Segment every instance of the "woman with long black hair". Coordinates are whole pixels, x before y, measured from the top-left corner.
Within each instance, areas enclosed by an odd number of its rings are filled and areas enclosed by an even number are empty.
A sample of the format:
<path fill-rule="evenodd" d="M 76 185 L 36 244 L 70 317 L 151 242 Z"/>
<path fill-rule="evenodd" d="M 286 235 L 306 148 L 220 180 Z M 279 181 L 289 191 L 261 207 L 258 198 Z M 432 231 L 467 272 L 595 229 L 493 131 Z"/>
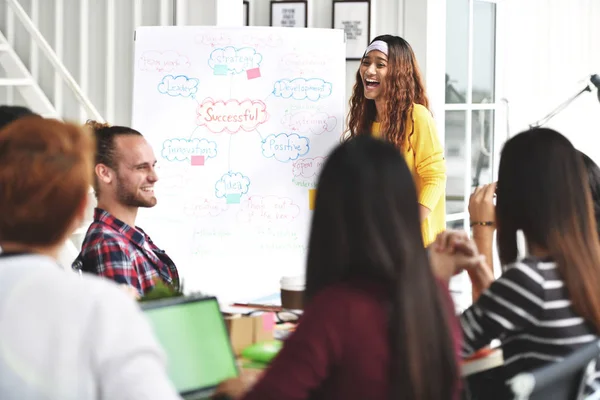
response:
<path fill-rule="evenodd" d="M 466 356 L 487 345 L 494 339 L 501 339 L 505 365 L 495 371 L 494 384 L 487 384 L 481 398 L 501 398 L 501 392 L 506 390 L 506 382 L 519 373 L 533 370 L 562 359 L 583 346 L 597 340 L 600 333 L 600 248 L 589 179 L 581 155 L 563 135 L 551 129 L 536 128 L 518 134 L 506 142 L 502 151 L 499 168 L 496 205 L 487 210 L 486 225 L 497 228 L 498 250 L 503 272 L 496 281 L 484 257 L 474 257 L 465 266 L 468 271 L 475 291 L 481 294 L 476 301 L 461 317 L 461 325 L 464 337 L 463 355 Z M 449 232 L 438 236 L 433 252 L 454 249 L 476 256 L 478 251 L 474 243 L 469 244 L 465 233 Z M 517 243 L 517 231 L 522 231 L 527 244 L 527 257 L 520 258 Z M 451 276 L 455 271 L 436 271 L 439 278 Z M 452 263 L 445 263 L 441 267 L 452 268 Z"/>
<path fill-rule="evenodd" d="M 452 333 L 458 330 L 449 293 L 434 277 L 422 240 L 416 191 L 412 176 L 402 156 L 394 145 L 365 135 L 346 141 L 330 155 L 320 175 L 310 236 L 306 272 L 305 312 L 296 330 L 260 381 L 247 394 L 250 385 L 243 378 L 221 384 L 219 393 L 247 400 L 336 399 L 405 400 L 446 400 L 456 398 L 459 384 L 456 356 L 460 339 Z"/>

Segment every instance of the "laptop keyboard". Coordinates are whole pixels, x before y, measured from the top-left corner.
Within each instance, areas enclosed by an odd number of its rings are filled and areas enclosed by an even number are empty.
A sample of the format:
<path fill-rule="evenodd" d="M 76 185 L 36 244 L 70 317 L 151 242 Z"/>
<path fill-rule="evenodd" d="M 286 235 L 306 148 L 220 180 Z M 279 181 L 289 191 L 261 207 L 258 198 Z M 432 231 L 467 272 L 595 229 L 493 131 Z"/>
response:
<path fill-rule="evenodd" d="M 184 395 L 183 398 L 185 400 L 210 400 L 212 395 L 213 395 L 215 391 L 211 390 L 209 391 L 201 391 L 203 392 L 188 395 Z"/>

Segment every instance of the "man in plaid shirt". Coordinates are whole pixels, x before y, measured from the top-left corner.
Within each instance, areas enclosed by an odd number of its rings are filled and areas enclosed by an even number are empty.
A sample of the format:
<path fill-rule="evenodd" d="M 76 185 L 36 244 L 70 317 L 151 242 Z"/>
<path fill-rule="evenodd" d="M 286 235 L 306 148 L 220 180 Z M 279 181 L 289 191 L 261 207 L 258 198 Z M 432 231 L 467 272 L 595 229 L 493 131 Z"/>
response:
<path fill-rule="evenodd" d="M 140 296 L 148 292 L 159 280 L 179 290 L 179 276 L 175 265 L 165 252 L 157 247 L 143 230 L 135 225 L 138 207 L 154 207 L 157 202 L 154 192 L 154 185 L 158 178 L 155 171 L 156 161 L 152 148 L 140 133 L 130 128 L 121 126 L 111 126 L 90 122 L 97 140 L 97 148 L 94 179 L 95 193 L 99 204 L 94 213 L 94 219 L 87 232 L 83 243 L 81 252 L 73 264 L 74 269 L 94 273 L 135 288 Z"/>

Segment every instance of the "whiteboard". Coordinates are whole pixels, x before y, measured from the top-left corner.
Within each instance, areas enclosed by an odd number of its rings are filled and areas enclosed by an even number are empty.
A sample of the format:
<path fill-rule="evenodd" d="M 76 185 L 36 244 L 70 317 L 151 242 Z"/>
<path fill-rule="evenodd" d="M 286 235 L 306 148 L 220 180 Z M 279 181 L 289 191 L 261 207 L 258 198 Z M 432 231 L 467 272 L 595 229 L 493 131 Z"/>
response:
<path fill-rule="evenodd" d="M 143 27 L 136 30 L 133 111 L 132 126 L 143 134 L 151 144 L 157 158 L 159 180 L 154 188 L 159 203 L 152 209 L 140 209 L 137 224 L 147 232 L 158 246 L 166 250 L 178 267 L 186 292 L 200 291 L 216 295 L 223 301 L 247 300 L 278 292 L 281 276 L 302 274 L 304 270 L 313 196 L 319 170 L 332 148 L 339 143 L 344 128 L 345 48 L 343 30 L 243 27 L 237 28 L 193 27 Z"/>

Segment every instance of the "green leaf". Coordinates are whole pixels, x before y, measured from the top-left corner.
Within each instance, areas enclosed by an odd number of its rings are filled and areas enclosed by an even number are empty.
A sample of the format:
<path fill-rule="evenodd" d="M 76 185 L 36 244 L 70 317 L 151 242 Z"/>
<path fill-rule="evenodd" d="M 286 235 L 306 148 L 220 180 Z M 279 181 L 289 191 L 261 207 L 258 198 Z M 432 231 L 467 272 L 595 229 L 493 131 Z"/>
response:
<path fill-rule="evenodd" d="M 176 280 L 171 284 L 166 283 L 159 279 L 158 281 L 154 280 L 154 286 L 151 290 L 147 292 L 141 297 L 139 301 L 142 302 L 161 299 L 174 297 L 178 297 L 183 296 L 183 285 L 180 285 L 178 280 Z"/>

